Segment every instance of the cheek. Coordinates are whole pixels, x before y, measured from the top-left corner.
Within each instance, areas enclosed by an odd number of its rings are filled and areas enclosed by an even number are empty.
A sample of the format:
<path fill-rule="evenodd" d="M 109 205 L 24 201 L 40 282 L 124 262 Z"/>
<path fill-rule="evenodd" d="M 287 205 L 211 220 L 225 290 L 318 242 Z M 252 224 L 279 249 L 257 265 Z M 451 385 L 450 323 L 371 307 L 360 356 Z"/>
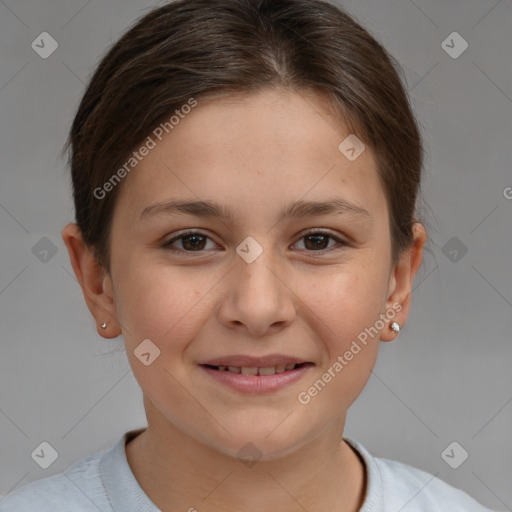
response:
<path fill-rule="evenodd" d="M 322 417 L 328 421 L 335 419 L 341 410 L 346 410 L 357 398 L 368 381 L 377 358 L 380 341 L 379 331 L 380 323 L 376 326 L 382 311 L 382 302 L 379 297 L 384 297 L 385 281 L 378 269 L 365 267 L 360 261 L 322 280 L 316 280 L 317 286 L 304 286 L 303 292 L 311 311 L 309 318 L 317 343 L 324 356 L 321 361 L 321 367 L 313 380 L 306 385 L 298 402 L 306 405 L 313 416 Z M 323 281 L 323 287 L 318 286 Z"/>
<path fill-rule="evenodd" d="M 139 343 L 143 339 L 148 338 L 154 340 L 159 345 L 169 338 L 173 337 L 173 345 L 179 338 L 193 335 L 191 331 L 195 325 L 191 320 L 193 315 L 199 310 L 196 305 L 201 299 L 201 286 L 206 291 L 209 287 L 200 283 L 198 275 L 192 281 L 190 273 L 181 273 L 179 269 L 135 259 L 131 263 L 126 261 L 119 268 L 118 280 L 121 284 L 117 289 L 116 302 L 119 319 L 125 332 L 124 336 L 127 342 L 131 345 Z"/>
<path fill-rule="evenodd" d="M 384 269 L 373 262 L 366 262 L 359 258 L 353 261 L 317 275 L 316 279 L 311 277 L 305 278 L 301 296 L 305 298 L 305 302 L 318 318 L 317 323 L 323 326 L 322 330 L 326 335 L 325 339 L 329 341 L 330 352 L 334 350 L 341 350 L 362 331 L 376 322 L 382 309 L 384 295 L 387 289 L 387 282 Z"/>

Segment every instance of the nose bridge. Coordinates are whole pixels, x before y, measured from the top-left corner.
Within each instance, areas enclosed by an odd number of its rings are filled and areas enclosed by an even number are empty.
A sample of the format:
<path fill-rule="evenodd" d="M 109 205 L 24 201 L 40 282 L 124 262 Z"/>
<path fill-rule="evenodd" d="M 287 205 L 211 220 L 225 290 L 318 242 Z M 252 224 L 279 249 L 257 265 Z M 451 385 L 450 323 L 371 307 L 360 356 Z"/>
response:
<path fill-rule="evenodd" d="M 265 249 L 264 246 L 251 237 L 247 237 L 237 248 L 237 252 L 240 257 L 237 266 L 236 287 L 239 293 L 244 294 L 245 301 L 258 302 L 258 297 L 264 294 L 266 299 L 267 304 L 276 299 L 281 292 L 282 283 L 276 278 L 276 274 L 277 258 L 267 243 Z M 265 239 L 270 241 L 270 236 Z"/>
<path fill-rule="evenodd" d="M 293 318 L 294 310 L 289 290 L 282 282 L 282 271 L 277 257 L 270 248 L 265 247 L 254 238 L 248 237 L 237 247 L 238 259 L 230 279 L 228 292 L 221 310 L 223 321 L 232 324 L 244 324 L 247 329 L 255 334 L 262 334 L 273 325 L 288 323 Z M 267 237 L 267 241 L 271 238 Z"/>

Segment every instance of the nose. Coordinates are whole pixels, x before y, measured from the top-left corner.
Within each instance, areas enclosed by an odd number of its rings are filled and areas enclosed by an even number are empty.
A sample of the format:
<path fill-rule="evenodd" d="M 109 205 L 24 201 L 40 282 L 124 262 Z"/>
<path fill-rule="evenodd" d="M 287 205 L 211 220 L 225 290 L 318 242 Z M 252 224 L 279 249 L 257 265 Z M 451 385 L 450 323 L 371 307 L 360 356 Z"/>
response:
<path fill-rule="evenodd" d="M 248 264 L 242 257 L 235 263 L 235 267 L 227 277 L 221 304 L 218 311 L 219 319 L 224 326 L 230 329 L 237 329 L 255 337 L 263 337 L 278 332 L 291 324 L 296 316 L 296 310 L 291 283 L 287 282 L 285 273 L 280 265 L 279 267 L 269 251 L 264 251 L 257 259 Z"/>

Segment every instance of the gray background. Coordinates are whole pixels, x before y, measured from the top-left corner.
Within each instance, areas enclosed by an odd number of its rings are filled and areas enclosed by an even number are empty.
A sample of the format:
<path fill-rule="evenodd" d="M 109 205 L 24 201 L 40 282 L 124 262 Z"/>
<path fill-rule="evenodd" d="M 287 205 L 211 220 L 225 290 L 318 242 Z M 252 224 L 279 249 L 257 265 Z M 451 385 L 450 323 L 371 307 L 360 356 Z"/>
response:
<path fill-rule="evenodd" d="M 512 307 L 511 242 L 512 188 L 512 6 L 510 0 L 350 0 L 342 4 L 395 55 L 404 69 L 408 87 L 425 139 L 427 156 L 423 195 L 420 212 L 430 225 L 430 239 L 423 266 L 416 279 L 410 319 L 394 343 L 382 344 L 380 358 L 367 386 L 350 411 L 345 435 L 361 441 L 374 454 L 414 465 L 466 491 L 486 506 L 501 511 L 512 510 L 512 384 L 511 359 Z M 108 342 L 98 336 L 75 278 L 59 231 L 74 219 L 68 170 L 59 155 L 85 83 L 101 55 L 133 21 L 157 3 L 148 1 L 94 0 L 4 0 L 0 2 L 0 144 L 1 166 L 0 211 L 1 244 L 0 291 L 1 348 L 0 367 L 0 495 L 31 481 L 63 471 L 76 460 L 113 444 L 127 430 L 146 425 L 141 393 L 128 364 L 121 338 Z M 50 442 L 60 456 L 47 470 L 40 468 L 30 455 L 42 441 Z M 47 60 L 40 57 L 30 45 L 45 30 L 57 40 L 59 47 Z M 470 454 L 466 462 L 453 470 L 440 455 L 455 440 Z M 470 44 L 459 58 L 451 58 L 441 44 L 455 30 Z M 56 254 L 40 252 L 43 236 L 55 245 Z"/>

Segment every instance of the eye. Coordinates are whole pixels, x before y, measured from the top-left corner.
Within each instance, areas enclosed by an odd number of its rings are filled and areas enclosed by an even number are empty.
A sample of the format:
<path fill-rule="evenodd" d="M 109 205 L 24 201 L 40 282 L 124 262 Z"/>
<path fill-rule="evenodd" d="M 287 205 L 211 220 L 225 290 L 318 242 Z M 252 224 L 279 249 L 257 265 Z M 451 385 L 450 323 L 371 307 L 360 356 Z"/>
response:
<path fill-rule="evenodd" d="M 163 244 L 163 248 L 174 252 L 199 253 L 207 249 L 207 241 L 210 240 L 213 244 L 213 248 L 217 247 L 214 241 L 204 233 L 197 231 L 188 231 L 173 238 Z M 307 252 L 329 252 L 333 250 L 339 249 L 349 244 L 334 236 L 327 231 L 311 231 L 303 235 L 299 241 L 305 240 L 305 247 Z M 337 243 L 328 247 L 328 239 Z M 182 248 L 174 246 L 178 241 Z"/>
<path fill-rule="evenodd" d="M 338 249 L 349 244 L 340 239 L 334 236 L 328 232 L 319 230 L 317 231 L 311 231 L 303 235 L 300 239 L 300 241 L 305 240 L 305 244 L 306 249 L 313 249 L 306 252 L 323 252 L 321 251 L 329 252 Z M 337 243 L 332 246 L 327 247 L 329 238 Z"/>
<path fill-rule="evenodd" d="M 206 241 L 209 240 L 213 242 L 215 249 L 216 245 L 212 239 L 203 233 L 196 231 L 188 231 L 170 240 L 163 245 L 164 248 L 176 252 L 203 252 L 203 250 L 207 244 Z M 179 241 L 182 248 L 173 247 L 173 244 Z"/>

